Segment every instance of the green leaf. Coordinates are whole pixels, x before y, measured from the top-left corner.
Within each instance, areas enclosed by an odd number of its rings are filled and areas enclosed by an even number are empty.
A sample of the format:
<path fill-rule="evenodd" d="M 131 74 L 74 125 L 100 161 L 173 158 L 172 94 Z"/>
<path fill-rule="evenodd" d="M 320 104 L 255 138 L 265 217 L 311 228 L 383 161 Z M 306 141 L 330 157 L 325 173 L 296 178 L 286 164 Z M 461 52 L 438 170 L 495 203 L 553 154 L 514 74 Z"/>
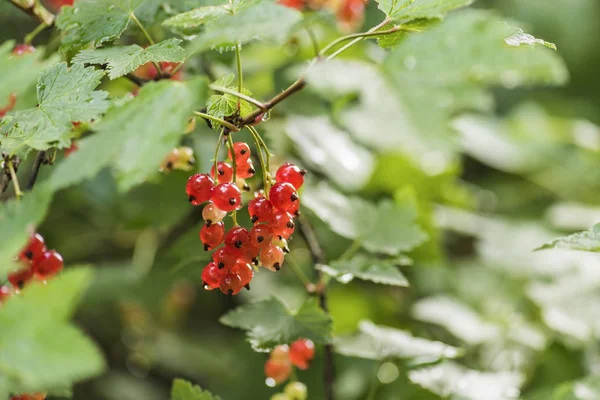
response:
<path fill-rule="evenodd" d="M 251 113 L 252 111 L 252 107 L 250 103 L 235 96 L 227 93 L 211 95 L 207 101 L 206 110 L 207 113 L 212 116 L 223 119 L 232 116 L 237 113 L 238 99 L 240 104 L 239 115 L 243 117 Z M 228 88 L 236 91 L 240 88 L 231 85 L 235 77 L 232 73 L 222 77 L 213 83 L 214 85 Z M 252 92 L 242 87 L 242 93 L 251 97 Z M 212 125 L 215 130 L 219 130 L 220 124 L 212 122 Z"/>
<path fill-rule="evenodd" d="M 323 182 L 313 186 L 308 186 L 304 189 L 303 198 L 303 204 L 312 210 L 319 218 L 328 223 L 333 231 L 345 237 L 360 242 L 365 249 L 375 253 L 383 253 L 391 255 L 397 255 L 403 252 L 411 250 L 425 241 L 428 236 L 414 223 L 417 215 L 414 203 L 408 196 L 395 203 L 389 200 L 374 204 L 357 197 L 345 197 Z M 356 210 L 361 210 L 357 214 Z"/>
<path fill-rule="evenodd" d="M 356 278 L 373 282 L 378 283 L 396 286 L 409 286 L 407 279 L 399 270 L 397 266 L 393 261 L 387 260 L 382 260 L 361 256 L 357 256 L 349 260 L 339 261 L 334 261 L 328 265 L 324 265 L 320 267 L 322 271 L 335 278 L 340 282 L 347 283 Z"/>
<path fill-rule="evenodd" d="M 220 398 L 211 394 L 210 392 L 202 390 L 199 386 L 193 385 L 189 382 L 181 379 L 175 379 L 173 383 L 171 394 L 171 400 L 219 400 Z"/>
<path fill-rule="evenodd" d="M 64 32 L 61 49 L 67 51 L 82 49 L 91 43 L 96 47 L 119 38 L 128 26 L 131 14 L 135 12 L 145 5 L 145 0 L 79 0 L 72 6 L 63 6 L 56 22 L 56 26 Z"/>
<path fill-rule="evenodd" d="M 177 144 L 185 129 L 194 109 L 206 101 L 207 83 L 202 78 L 184 83 L 170 80 L 148 83 L 142 88 L 137 96 L 121 105 L 114 105 L 94 128 L 95 133 L 79 142 L 79 150 L 57 166 L 50 179 L 50 185 L 57 189 L 63 188 L 94 176 L 103 168 L 110 165 L 116 171 L 119 188 L 124 191 L 147 180 L 158 171 L 157 167 L 166 154 Z"/>
<path fill-rule="evenodd" d="M 559 386 L 553 393 L 551 399 L 554 400 L 588 400 L 600 398 L 600 377 L 592 375 L 577 381 L 565 383 Z"/>
<path fill-rule="evenodd" d="M 182 40 L 176 39 L 168 39 L 151 46 L 144 48 L 134 44 L 134 45 L 119 47 L 112 47 L 93 50 L 83 50 L 74 57 L 73 63 L 102 64 L 108 64 L 108 74 L 111 79 L 115 79 L 135 70 L 142 65 L 151 62 L 183 62 L 185 58 L 185 52 L 183 48 L 179 46 Z"/>
<path fill-rule="evenodd" d="M 0 236 L 2 239 L 0 242 L 0 281 L 2 281 L 6 274 L 15 268 L 13 260 L 14 258 L 26 244 L 31 233 L 35 228 L 43 219 L 46 214 L 48 208 L 52 197 L 50 190 L 43 186 L 39 186 L 34 190 L 26 193 L 20 201 L 15 198 L 11 199 L 0 205 Z"/>
<path fill-rule="evenodd" d="M 73 383 L 96 376 L 104 370 L 105 364 L 102 355 L 94 344 L 78 329 L 66 322 L 71 316 L 78 301 L 92 277 L 91 270 L 84 268 L 71 268 L 45 285 L 38 283 L 32 283 L 23 290 L 22 295 L 11 297 L 0 309 L 0 324 L 3 328 L 0 332 L 0 363 L 3 373 L 0 377 L 0 392 L 12 392 L 16 393 L 56 391 L 56 388 L 70 388 Z"/>
<path fill-rule="evenodd" d="M 466 7 L 473 3 L 473 0 L 377 0 L 379 9 L 396 21 L 401 23 L 419 19 L 441 19 L 449 12 L 456 9 Z"/>
<path fill-rule="evenodd" d="M 99 117 L 108 108 L 107 93 L 103 91 L 94 91 L 103 75 L 103 71 L 97 71 L 92 67 L 85 68 L 79 64 L 67 69 L 66 63 L 59 63 L 43 72 L 38 81 L 37 89 L 38 107 L 17 112 L 9 118 L 4 118 L 0 123 L 0 132 L 3 137 L 0 142 L 3 151 L 10 154 L 25 155 L 30 149 L 45 150 L 52 146 L 65 147 L 69 145 L 72 132 L 72 122 L 88 122 Z"/>
<path fill-rule="evenodd" d="M 174 31 L 180 33 L 187 32 L 211 21 L 217 20 L 225 15 L 229 14 L 228 5 L 221 5 L 219 6 L 210 6 L 200 7 L 187 12 L 182 13 L 169 18 L 163 22 L 164 26 L 169 28 Z"/>
<path fill-rule="evenodd" d="M 597 224 L 589 230 L 580 232 L 564 237 L 555 240 L 540 247 L 535 250 L 556 249 L 576 250 L 592 252 L 600 252 L 600 224 Z"/>
<path fill-rule="evenodd" d="M 399 359 L 407 359 L 414 363 L 429 363 L 446 358 L 454 358 L 462 355 L 462 350 L 442 343 L 414 337 L 408 332 L 388 327 L 378 326 L 368 321 L 361 321 L 359 325 L 359 332 L 353 336 L 337 338 L 334 343 L 337 353 L 347 356 L 376 360 Z"/>
<path fill-rule="evenodd" d="M 517 372 L 482 372 L 466 368 L 450 362 L 432 367 L 409 371 L 409 380 L 445 398 L 465 400 L 479 400 L 483 399 L 496 400 L 512 400 L 519 397 L 520 392 L 519 388 L 524 382 L 526 376 Z"/>
<path fill-rule="evenodd" d="M 237 43 L 243 44 L 255 40 L 264 40 L 280 44 L 288 38 L 294 27 L 302 18 L 301 12 L 275 3 L 271 0 L 263 0 L 261 1 L 244 1 L 233 4 L 233 8 L 227 13 L 217 13 L 210 10 L 211 16 L 207 21 L 197 20 L 198 26 L 203 28 L 202 33 L 193 41 L 188 49 L 188 54 L 215 48 L 222 50 L 233 49 Z M 200 16 L 207 13 L 199 11 Z M 166 22 L 173 21 L 176 16 Z"/>
<path fill-rule="evenodd" d="M 299 338 L 305 338 L 319 344 L 329 343 L 331 339 L 332 322 L 330 317 L 318 306 L 316 299 L 312 298 L 307 299 L 297 311 L 290 310 L 282 301 L 275 297 L 270 297 L 263 300 L 241 306 L 221 317 L 220 322 L 228 326 L 244 329 L 253 348 L 258 351 L 267 351 L 280 344 L 288 344 Z"/>

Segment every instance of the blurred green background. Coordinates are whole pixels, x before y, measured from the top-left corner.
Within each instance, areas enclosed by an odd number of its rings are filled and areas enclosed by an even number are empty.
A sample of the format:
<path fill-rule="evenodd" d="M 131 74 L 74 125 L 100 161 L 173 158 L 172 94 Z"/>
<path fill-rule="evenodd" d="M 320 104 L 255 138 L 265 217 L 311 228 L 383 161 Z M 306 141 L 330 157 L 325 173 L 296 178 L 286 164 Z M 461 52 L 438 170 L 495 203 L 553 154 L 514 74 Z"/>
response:
<path fill-rule="evenodd" d="M 456 115 L 447 154 L 434 147 L 417 162 L 402 134 L 403 126 L 371 123 L 382 143 L 366 146 L 357 139 L 352 146 L 341 147 L 326 134 L 317 139 L 287 131 L 290 118 L 306 121 L 328 112 L 336 123 L 357 101 L 355 94 L 333 95 L 318 85 L 281 104 L 263 130 L 280 163 L 292 159 L 309 168 L 312 179 L 329 177 L 341 192 L 353 192 L 374 200 L 414 193 L 421 225 L 433 239 L 407 254 L 414 261 L 401 269 L 412 285 L 404 289 L 355 280 L 347 286 L 332 281 L 329 292 L 335 335 L 353 333 L 361 320 L 409 330 L 416 335 L 465 348 L 467 354 L 457 362 L 471 368 L 492 373 L 507 371 L 518 373 L 522 381 L 520 398 L 545 400 L 569 390 L 570 383 L 600 373 L 600 350 L 597 340 L 600 330 L 600 258 L 593 253 L 531 252 L 556 236 L 588 228 L 600 220 L 600 79 L 600 3 L 596 0 L 479 0 L 473 7 L 498 10 L 498 20 L 516 19 L 526 32 L 555 43 L 570 72 L 569 82 L 561 88 L 494 89 L 495 104 L 490 112 Z M 304 290 L 289 267 L 277 274 L 259 273 L 251 290 L 233 298 L 201 289 L 200 273 L 208 258 L 197 239 L 199 224 L 169 248 L 158 247 L 159 237 L 191 211 L 183 189 L 189 173 L 180 171 L 160 176 L 122 196 L 110 172 L 105 170 L 94 179 L 58 193 L 39 232 L 71 264 L 94 264 L 98 276 L 84 299 L 75 321 L 100 345 L 111 367 L 105 375 L 75 387 L 75 400 L 166 400 L 173 377 L 187 378 L 225 399 L 267 399 L 280 389 L 266 386 L 262 368 L 268 355 L 252 351 L 242 332 L 218 324 L 219 317 L 239 304 L 274 293 L 293 306 L 304 298 Z M 419 387 L 406 378 L 411 366 L 400 362 L 378 362 L 337 355 L 336 359 L 338 399 L 364 399 L 375 384 L 375 399 L 425 400 L 443 398 Z M 257 98 L 266 99 L 290 82 L 296 68 L 312 56 L 309 44 L 302 35 L 281 48 L 255 43 L 244 48 L 245 82 Z M 21 40 L 36 24 L 5 1 L 0 2 L 0 41 Z M 199 123 L 194 133 L 183 140 L 196 151 L 198 172 L 208 170 L 217 134 Z M 190 62 L 185 74 L 205 73 L 207 69 L 218 77 L 234 67 L 233 53 L 208 52 Z M 305 210 L 330 261 L 341 255 L 351 242 L 330 231 L 311 211 Z M 309 399 L 323 399 L 321 379 L 322 356 L 320 348 L 311 369 L 299 372 L 298 378 L 309 386 Z M 340 60 L 377 60 L 383 50 L 367 41 L 347 52 Z M 295 238 L 290 257 L 313 278 L 311 259 L 301 238 Z M 103 84 L 114 97 L 133 89 L 127 79 Z M 339 35 L 327 21 L 316 28 L 323 44 Z M 365 21 L 366 29 L 380 21 L 383 15 L 370 3 Z M 60 42 L 45 32 L 35 41 L 52 52 Z M 363 157 L 369 161 L 358 173 L 343 162 L 344 158 Z M 327 162 L 314 162 L 318 148 L 326 150 Z M 351 68 L 345 76 L 354 83 L 363 76 Z M 42 167 L 41 180 L 50 174 L 52 167 Z M 31 104 L 33 97 L 20 100 L 20 108 Z M 202 2 L 179 2 L 187 9 Z M 162 35 L 160 27 L 152 27 L 153 34 Z M 357 118 L 370 118 L 362 109 Z M 594 399 L 599 397 L 567 397 L 575 399 Z M 251 140 L 241 134 L 236 140 Z"/>

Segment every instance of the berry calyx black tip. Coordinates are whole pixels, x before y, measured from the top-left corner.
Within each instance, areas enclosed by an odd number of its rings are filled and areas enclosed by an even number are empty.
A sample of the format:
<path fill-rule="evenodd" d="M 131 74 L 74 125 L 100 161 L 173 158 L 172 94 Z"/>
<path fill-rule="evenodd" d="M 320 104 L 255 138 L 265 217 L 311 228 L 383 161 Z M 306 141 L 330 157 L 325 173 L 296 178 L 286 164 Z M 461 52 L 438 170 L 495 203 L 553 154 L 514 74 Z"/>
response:
<path fill-rule="evenodd" d="M 192 165 L 191 166 L 195 165 L 195 160 L 194 160 L 191 159 L 187 161 L 188 165 Z"/>
<path fill-rule="evenodd" d="M 227 294 L 230 296 L 234 295 L 233 294 L 233 290 L 231 289 L 229 289 Z"/>
<path fill-rule="evenodd" d="M 225 266 L 226 265 L 222 262 L 219 262 L 217 265 L 219 269 L 223 269 Z"/>
<path fill-rule="evenodd" d="M 251 217 L 251 222 L 254 223 L 258 220 L 258 218 L 256 215 Z"/>
<path fill-rule="evenodd" d="M 242 242 L 240 241 L 236 241 L 235 243 L 234 241 L 234 246 L 239 249 L 240 248 L 242 247 Z"/>
<path fill-rule="evenodd" d="M 299 199 L 298 195 L 295 193 L 293 193 L 290 198 L 291 198 L 291 201 L 295 201 Z"/>
<path fill-rule="evenodd" d="M 205 222 L 207 227 L 210 227 L 212 223 L 212 221 L 210 220 L 206 220 Z"/>
<path fill-rule="evenodd" d="M 240 152 L 240 154 L 244 155 L 245 153 L 246 155 L 247 150 L 246 149 L 242 149 Z"/>
<path fill-rule="evenodd" d="M 173 164 L 170 160 L 168 163 L 167 161 L 166 168 L 168 170 L 172 170 L 173 166 Z"/>
<path fill-rule="evenodd" d="M 252 167 L 251 166 L 248 170 L 248 172 L 251 174 L 253 174 L 257 171 Z"/>
<path fill-rule="evenodd" d="M 252 257 L 252 262 L 257 266 L 259 265 L 259 261 L 258 258 L 254 257 L 253 259 Z"/>
<path fill-rule="evenodd" d="M 260 243 L 264 241 L 264 237 L 262 236 L 258 236 L 257 238 L 257 242 L 258 242 Z"/>
<path fill-rule="evenodd" d="M 188 198 L 188 200 L 190 203 L 194 201 L 195 199 L 195 197 L 191 195 L 189 195 Z"/>
<path fill-rule="evenodd" d="M 248 184 L 244 184 L 242 189 L 244 190 L 242 191 L 250 191 L 251 189 L 249 185 Z"/>
<path fill-rule="evenodd" d="M 283 252 L 286 253 L 290 253 L 290 249 L 286 246 L 282 248 Z"/>
<path fill-rule="evenodd" d="M 210 248 L 211 247 L 207 244 L 204 244 L 204 251 L 208 251 Z"/>
<path fill-rule="evenodd" d="M 246 284 L 245 287 L 249 292 L 250 289 L 250 285 L 248 284 Z"/>
<path fill-rule="evenodd" d="M 273 266 L 278 272 L 281 268 L 281 267 L 279 263 L 278 262 L 274 264 Z"/>
<path fill-rule="evenodd" d="M 236 199 L 234 198 L 230 198 L 229 200 L 229 204 L 231 205 L 235 205 L 236 203 Z"/>
<path fill-rule="evenodd" d="M 286 228 L 293 229 L 295 226 L 293 222 L 287 222 L 286 226 L 288 227 Z"/>
<path fill-rule="evenodd" d="M 298 210 L 294 212 L 294 216 L 297 217 L 299 217 L 301 214 L 302 213 Z"/>
<path fill-rule="evenodd" d="M 27 259 L 32 260 L 33 256 L 33 252 L 29 250 L 24 253 L 24 254 Z"/>
<path fill-rule="evenodd" d="M 226 172 L 222 169 L 219 169 L 218 172 L 219 175 L 224 175 L 225 173 Z"/>
<path fill-rule="evenodd" d="M 307 171 L 303 169 L 304 170 L 300 170 L 299 172 L 303 177 L 307 172 Z"/>

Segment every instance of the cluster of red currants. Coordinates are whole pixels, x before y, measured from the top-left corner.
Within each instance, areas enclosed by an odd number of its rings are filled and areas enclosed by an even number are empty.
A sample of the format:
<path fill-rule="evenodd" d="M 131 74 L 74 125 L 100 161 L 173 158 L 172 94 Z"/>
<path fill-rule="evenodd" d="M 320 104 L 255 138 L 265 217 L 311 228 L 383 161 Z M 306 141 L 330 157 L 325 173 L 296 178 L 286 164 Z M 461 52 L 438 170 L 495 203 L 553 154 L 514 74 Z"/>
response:
<path fill-rule="evenodd" d="M 265 364 L 264 370 L 268 380 L 272 380 L 273 383 L 278 384 L 286 381 L 289 377 L 292 371 L 293 365 L 299 369 L 304 370 L 308 368 L 314 356 L 315 349 L 314 344 L 311 340 L 305 339 L 298 339 L 290 345 L 281 345 L 276 347 L 271 353 L 269 358 Z"/>
<path fill-rule="evenodd" d="M 8 279 L 12 286 L 12 290 L 9 286 L 0 286 L 0 304 L 5 299 L 11 296 L 13 292 L 21 290 L 25 284 L 35 278 L 41 281 L 45 281 L 59 273 L 63 268 L 64 264 L 62 256 L 54 250 L 48 250 L 45 245 L 43 237 L 40 234 L 36 233 L 31 236 L 27 245 L 20 253 L 18 257 L 23 267 L 17 271 L 9 274 Z"/>
<path fill-rule="evenodd" d="M 38 393 L 36 394 L 26 394 L 16 395 L 11 397 L 10 400 L 45 400 L 47 395 Z"/>
<path fill-rule="evenodd" d="M 205 288 L 209 290 L 220 288 L 223 293 L 233 295 L 239 293 L 243 287 L 249 288 L 249 284 L 255 274 L 252 264 L 261 266 L 273 271 L 278 271 L 282 266 L 287 248 L 287 240 L 294 231 L 294 216 L 299 214 L 299 197 L 297 191 L 303 184 L 305 171 L 292 164 L 284 164 L 278 169 L 273 184 L 267 192 L 259 192 L 248 204 L 248 212 L 254 226 L 249 230 L 236 224 L 226 233 L 223 220 L 228 213 L 242 208 L 242 199 L 240 187 L 249 190 L 244 180 L 253 176 L 255 172 L 251 158 L 251 151 L 247 143 L 237 142 L 232 145 L 234 154 L 229 151 L 229 159 L 235 162 L 235 178 L 233 166 L 224 160 L 211 169 L 211 174 L 197 174 L 190 177 L 186 189 L 189 201 L 195 206 L 208 202 L 202 213 L 205 223 L 200 232 L 200 238 L 206 251 L 216 249 L 211 257 L 213 261 L 204 268 L 202 275 Z M 271 183 L 272 179 L 269 175 L 267 182 Z M 224 242 L 224 246 L 217 249 Z"/>

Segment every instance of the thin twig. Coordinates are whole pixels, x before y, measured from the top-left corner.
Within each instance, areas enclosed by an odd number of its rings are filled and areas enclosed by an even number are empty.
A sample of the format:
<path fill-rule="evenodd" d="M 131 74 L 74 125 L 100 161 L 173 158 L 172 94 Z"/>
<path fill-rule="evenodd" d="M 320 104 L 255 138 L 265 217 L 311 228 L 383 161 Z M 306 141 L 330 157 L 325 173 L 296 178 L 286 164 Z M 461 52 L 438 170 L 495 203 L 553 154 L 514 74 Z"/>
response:
<path fill-rule="evenodd" d="M 133 12 L 132 11 L 129 15 L 130 19 L 138 26 L 149 43 L 152 47 L 155 43 L 155 42 L 149 33 L 145 28 L 139 19 L 137 18 Z M 163 74 L 162 68 L 160 66 L 157 62 L 154 61 L 152 62 L 157 71 L 159 76 L 162 76 Z"/>
<path fill-rule="evenodd" d="M 256 110 L 244 118 L 241 125 L 246 125 L 250 124 L 254 122 L 258 116 L 270 110 L 282 101 L 288 98 L 288 97 L 304 88 L 306 84 L 305 78 L 300 78 L 291 85 L 288 88 L 272 98 L 272 99 L 264 103 L 264 108 Z"/>
<path fill-rule="evenodd" d="M 53 25 L 55 20 L 55 15 L 46 9 L 39 1 L 35 0 L 9 0 L 11 4 L 20 9 L 26 13 L 34 17 L 42 24 L 46 24 L 48 27 Z"/>
<path fill-rule="evenodd" d="M 27 190 L 32 190 L 36 182 L 39 172 L 40 169 L 46 159 L 46 151 L 39 151 L 34 162 L 31 175 L 27 185 Z"/>
<path fill-rule="evenodd" d="M 194 115 L 198 117 L 204 118 L 228 128 L 229 130 L 233 132 L 237 132 L 240 130 L 238 127 L 231 123 L 220 118 L 212 116 L 208 114 L 196 111 L 194 111 Z"/>
<path fill-rule="evenodd" d="M 307 25 L 306 30 L 309 36 L 313 49 L 315 53 L 315 57 L 319 58 L 320 56 L 320 51 L 318 41 L 316 36 L 313 30 L 308 26 Z"/>

